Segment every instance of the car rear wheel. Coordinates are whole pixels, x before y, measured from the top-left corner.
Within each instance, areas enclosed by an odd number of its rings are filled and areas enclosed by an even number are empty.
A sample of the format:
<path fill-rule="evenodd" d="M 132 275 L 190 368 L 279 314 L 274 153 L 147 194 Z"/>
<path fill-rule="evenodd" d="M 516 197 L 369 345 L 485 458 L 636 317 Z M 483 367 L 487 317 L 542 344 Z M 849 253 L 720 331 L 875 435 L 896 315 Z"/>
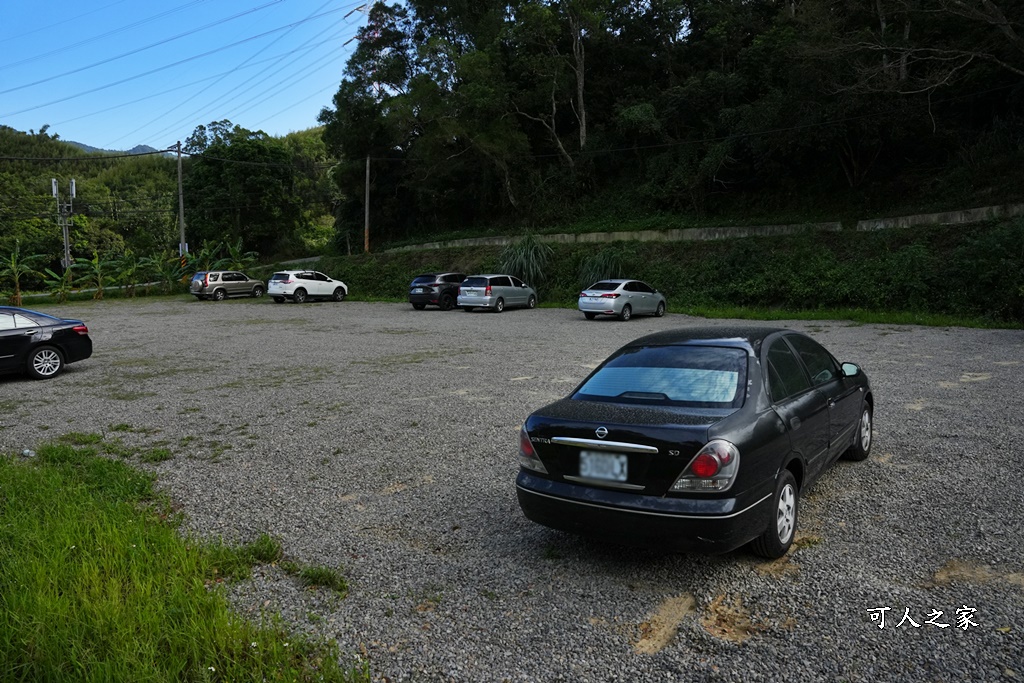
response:
<path fill-rule="evenodd" d="M 334 290 L 333 295 L 333 300 L 336 302 L 340 302 L 344 300 L 345 296 L 345 289 L 339 287 Z"/>
<path fill-rule="evenodd" d="M 285 297 L 276 296 L 274 297 L 273 298 L 274 302 L 280 304 L 285 302 Z"/>
<path fill-rule="evenodd" d="M 531 294 L 528 300 L 527 305 L 528 309 L 533 309 L 536 307 L 537 301 L 535 296 Z"/>
<path fill-rule="evenodd" d="M 854 442 L 844 455 L 846 459 L 854 461 L 864 461 L 869 455 L 872 442 L 872 407 L 865 401 L 862 409 L 857 431 Z"/>
<path fill-rule="evenodd" d="M 666 307 L 664 302 L 659 302 L 655 312 L 655 317 L 663 317 L 665 314 Z"/>
<path fill-rule="evenodd" d="M 495 303 L 494 310 L 497 314 L 503 312 L 505 304 L 502 298 L 498 298 Z"/>
<path fill-rule="evenodd" d="M 786 554 L 793 542 L 798 514 L 799 492 L 794 475 L 788 470 L 783 470 L 779 476 L 773 498 L 772 519 L 762 535 L 752 542 L 752 549 L 756 554 L 766 558 L 775 559 Z"/>
<path fill-rule="evenodd" d="M 425 304 L 412 304 L 412 307 L 416 310 L 424 310 L 426 306 Z"/>
<path fill-rule="evenodd" d="M 262 286 L 256 286 L 252 289 L 251 296 L 254 298 L 259 298 L 263 296 L 264 290 Z"/>
<path fill-rule="evenodd" d="M 451 310 L 454 306 L 454 302 L 453 298 L 449 295 L 443 295 L 440 300 L 439 304 L 441 311 L 446 311 Z"/>
<path fill-rule="evenodd" d="M 29 353 L 27 367 L 29 375 L 35 379 L 47 379 L 57 374 L 63 367 L 63 359 L 61 354 L 55 347 L 44 346 L 35 349 Z"/>
<path fill-rule="evenodd" d="M 587 320 L 591 320 L 595 319 L 597 314 L 592 312 L 584 312 L 584 315 Z"/>
<path fill-rule="evenodd" d="M 619 315 L 620 320 L 624 321 L 628 321 L 631 317 L 632 312 L 630 304 L 626 304 L 622 309 Z"/>
<path fill-rule="evenodd" d="M 218 301 L 223 301 L 226 297 L 226 291 L 223 289 L 217 289 L 213 294 L 213 300 Z"/>
<path fill-rule="evenodd" d="M 307 299 L 307 294 L 306 290 L 300 288 L 295 290 L 293 297 L 294 302 L 299 304 L 304 303 Z"/>

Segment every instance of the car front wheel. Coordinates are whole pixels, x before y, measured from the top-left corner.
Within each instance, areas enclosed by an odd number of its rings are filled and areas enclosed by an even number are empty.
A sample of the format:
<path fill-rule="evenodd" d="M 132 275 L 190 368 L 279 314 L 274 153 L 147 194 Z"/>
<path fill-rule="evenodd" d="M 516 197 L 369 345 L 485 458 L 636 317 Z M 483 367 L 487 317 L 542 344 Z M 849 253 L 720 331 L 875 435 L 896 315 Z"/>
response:
<path fill-rule="evenodd" d="M 659 302 L 659 303 L 655 312 L 655 317 L 662 317 L 665 315 L 666 307 L 664 302 Z"/>
<path fill-rule="evenodd" d="M 844 455 L 846 459 L 853 461 L 864 461 L 869 455 L 873 437 L 872 433 L 873 421 L 872 408 L 866 401 L 862 408 L 861 414 L 854 442 Z"/>
<path fill-rule="evenodd" d="M 58 374 L 63 367 L 63 359 L 59 351 L 54 347 L 43 346 L 34 350 L 29 354 L 27 367 L 29 375 L 35 379 L 48 379 Z"/>
<path fill-rule="evenodd" d="M 772 509 L 772 518 L 762 535 L 752 542 L 752 549 L 756 554 L 769 559 L 776 559 L 786 554 L 793 542 L 797 522 L 799 502 L 799 491 L 793 474 L 788 470 L 783 470 L 777 480 Z"/>
<path fill-rule="evenodd" d="M 527 305 L 528 309 L 533 309 L 535 308 L 537 304 L 537 300 L 535 296 L 531 294 L 528 300 Z"/>
<path fill-rule="evenodd" d="M 344 300 L 345 296 L 345 289 L 339 287 L 334 290 L 333 295 L 333 300 L 336 302 L 340 302 Z"/>

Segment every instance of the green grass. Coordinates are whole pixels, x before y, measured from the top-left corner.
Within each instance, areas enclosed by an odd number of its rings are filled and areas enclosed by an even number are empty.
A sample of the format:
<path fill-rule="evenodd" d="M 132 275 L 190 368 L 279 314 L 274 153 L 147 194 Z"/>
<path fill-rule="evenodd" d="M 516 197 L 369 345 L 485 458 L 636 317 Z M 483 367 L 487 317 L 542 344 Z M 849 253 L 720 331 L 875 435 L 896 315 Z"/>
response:
<path fill-rule="evenodd" d="M 0 455 L 0 680 L 9 681 L 369 681 L 366 664 L 350 668 L 339 664 L 339 650 L 333 641 L 317 642 L 287 631 L 278 625 L 258 626 L 232 613 L 220 584 L 248 576 L 253 564 L 277 561 L 282 553 L 279 542 L 265 535 L 242 547 L 204 543 L 180 535 L 178 520 L 167 502 L 154 493 L 152 477 L 123 463 L 96 455 L 96 447 L 54 443 L 40 445 L 32 461 Z"/>

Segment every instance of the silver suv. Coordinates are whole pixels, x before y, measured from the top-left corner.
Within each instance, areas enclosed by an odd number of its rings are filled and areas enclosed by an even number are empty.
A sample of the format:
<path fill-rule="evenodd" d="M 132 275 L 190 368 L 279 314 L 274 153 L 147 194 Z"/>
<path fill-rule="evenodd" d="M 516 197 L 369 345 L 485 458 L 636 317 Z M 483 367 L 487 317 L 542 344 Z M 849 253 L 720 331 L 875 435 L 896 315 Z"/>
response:
<path fill-rule="evenodd" d="M 266 289 L 263 281 L 250 278 L 244 273 L 236 271 L 200 271 L 193 276 L 190 285 L 190 293 L 200 300 L 211 299 L 219 301 L 231 296 L 248 296 L 257 298 L 263 296 Z"/>

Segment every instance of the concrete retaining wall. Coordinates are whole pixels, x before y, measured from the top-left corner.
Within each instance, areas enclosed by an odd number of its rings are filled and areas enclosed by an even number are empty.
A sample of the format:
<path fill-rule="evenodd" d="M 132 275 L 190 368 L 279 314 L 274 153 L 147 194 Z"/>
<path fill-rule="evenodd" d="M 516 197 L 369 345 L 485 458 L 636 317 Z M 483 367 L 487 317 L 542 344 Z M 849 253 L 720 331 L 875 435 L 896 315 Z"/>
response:
<path fill-rule="evenodd" d="M 563 244 L 584 243 L 606 243 L 620 241 L 706 241 L 761 236 L 772 236 L 794 234 L 804 232 L 842 231 L 842 223 L 837 221 L 833 222 L 785 225 L 720 227 L 657 230 L 596 232 L 576 234 L 567 233 L 536 236 L 542 242 Z M 1024 216 L 1024 204 L 1012 204 L 955 211 L 887 218 L 870 219 L 858 221 L 855 230 L 862 231 L 892 229 L 929 225 L 968 224 L 1020 216 Z M 518 237 L 494 236 L 434 242 L 388 249 L 389 252 L 480 246 L 505 246 L 516 241 Z"/>

